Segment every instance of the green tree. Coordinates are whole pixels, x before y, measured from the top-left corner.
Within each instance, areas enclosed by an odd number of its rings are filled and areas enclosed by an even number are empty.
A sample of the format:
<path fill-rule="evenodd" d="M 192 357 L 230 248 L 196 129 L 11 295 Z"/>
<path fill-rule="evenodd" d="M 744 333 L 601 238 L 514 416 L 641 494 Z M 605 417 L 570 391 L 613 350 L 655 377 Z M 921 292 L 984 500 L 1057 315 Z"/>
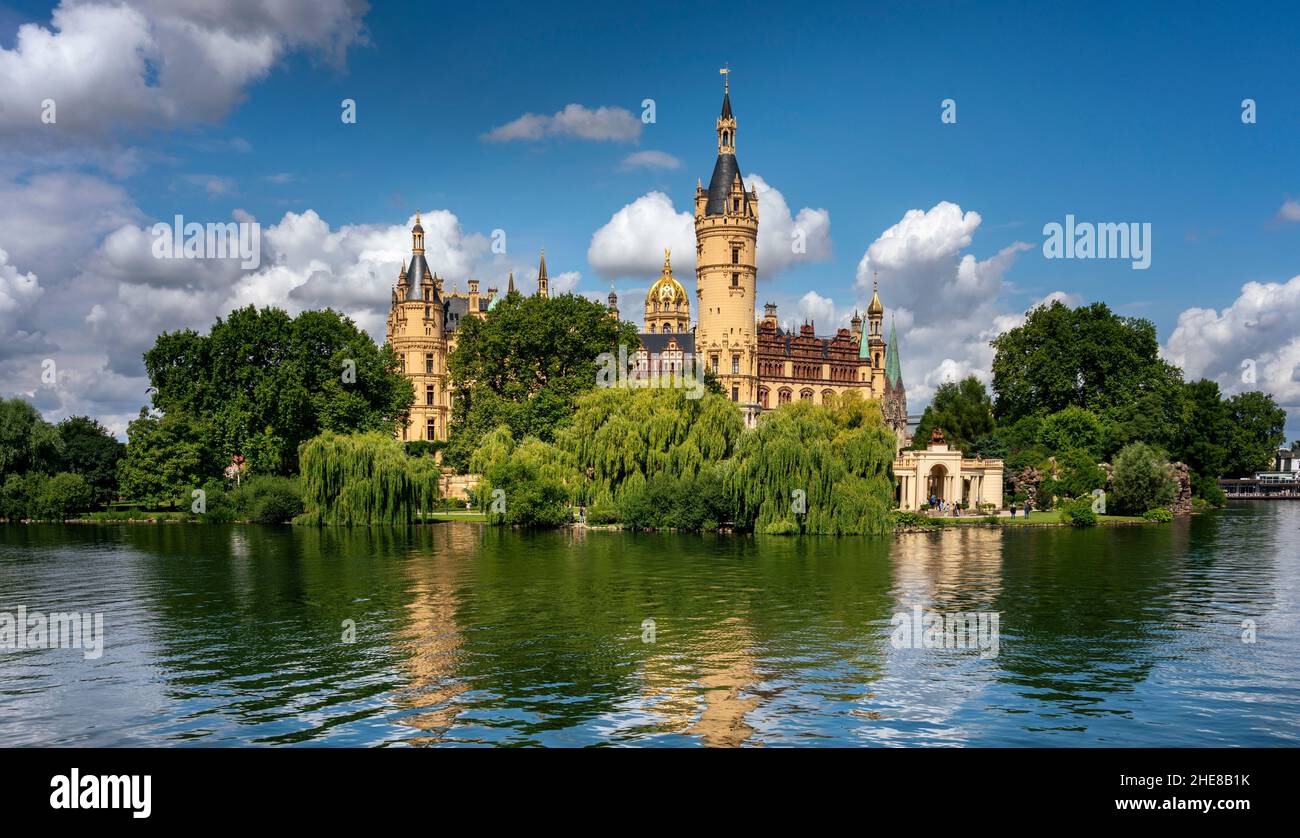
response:
<path fill-rule="evenodd" d="M 1215 482 L 1224 472 L 1228 456 L 1228 441 L 1232 435 L 1228 405 L 1222 400 L 1218 383 L 1207 379 L 1186 384 L 1183 412 L 1175 449 L 1171 453 L 1177 459 L 1187 464 L 1191 473 L 1193 488 L 1197 496 L 1204 496 L 1210 486 L 1218 486 Z"/>
<path fill-rule="evenodd" d="M 1230 431 L 1227 442 L 1227 452 L 1224 470 L 1225 475 L 1235 477 L 1252 476 L 1255 472 L 1270 469 L 1276 452 L 1285 442 L 1286 411 L 1277 405 L 1272 397 L 1259 391 L 1236 394 L 1228 399 L 1226 406 Z"/>
<path fill-rule="evenodd" d="M 1059 477 L 1055 485 L 1056 491 L 1063 496 L 1073 498 L 1090 495 L 1093 490 L 1105 487 L 1107 480 L 1105 472 L 1084 449 L 1070 449 L 1057 457 Z"/>
<path fill-rule="evenodd" d="M 408 456 L 403 445 L 390 434 L 375 432 L 347 435 L 326 431 L 300 448 L 303 513 L 293 522 L 306 525 L 343 525 L 412 524 L 433 510 L 439 494 L 439 470 L 430 458 Z M 282 512 L 291 502 L 287 497 L 291 489 L 272 483 L 267 485 L 275 494 L 268 493 L 277 512 Z M 258 503 L 265 517 L 273 517 Z"/>
<path fill-rule="evenodd" d="M 486 318 L 466 318 L 460 322 L 456 349 L 449 355 L 448 368 L 454 390 L 451 438 L 443 461 L 464 471 L 481 438 L 505 424 L 517 440 L 531 435 L 543 441 L 552 441 L 555 430 L 573 414 L 578 395 L 595 388 L 603 352 L 617 355 L 620 344 L 631 354 L 640 346 L 633 324 L 612 320 L 604 306 L 573 294 L 544 298 L 513 294 L 503 298 Z"/>
<path fill-rule="evenodd" d="M 1160 391 L 1168 381 L 1179 379 L 1179 370 L 1161 360 L 1155 326 L 1148 320 L 1116 316 L 1103 302 L 1072 309 L 1059 301 L 1029 311 L 1024 324 L 1003 333 L 991 342 L 996 354 L 992 365 L 996 415 L 1000 422 L 1014 422 L 1027 415 L 1054 413 L 1072 405 L 1104 414 L 1107 410 L 1137 401 L 1145 392 Z"/>
<path fill-rule="evenodd" d="M 34 406 L 20 398 L 0 399 L 0 475 L 15 473 L 23 474 L 32 471 L 49 473 L 57 469 L 63 456 L 63 442 L 56 428 L 45 420 Z"/>
<path fill-rule="evenodd" d="M 725 467 L 724 482 L 736 508 L 736 525 L 758 531 L 824 534 L 883 534 L 889 532 L 894 493 L 893 463 L 896 437 L 884 425 L 877 402 L 848 398 L 830 408 L 802 401 L 785 405 L 762 417 L 757 427 L 741 435 L 733 460 Z"/>
<path fill-rule="evenodd" d="M 476 492 L 480 508 L 486 512 L 490 523 L 529 527 L 558 527 L 571 521 L 572 488 L 578 477 L 567 464 L 562 453 L 553 445 L 530 436 L 516 444 L 509 427 L 503 426 L 481 438 L 482 443 L 471 459 L 470 469 L 481 476 Z"/>
<path fill-rule="evenodd" d="M 984 385 L 977 377 L 971 375 L 959 382 L 946 382 L 939 385 L 930 404 L 926 409 L 914 434 L 913 449 L 922 450 L 929 444 L 931 431 L 936 427 L 942 428 L 949 444 L 960 449 L 968 455 L 972 454 L 974 442 L 992 433 L 995 427 L 992 402 Z"/>
<path fill-rule="evenodd" d="M 36 495 L 33 511 L 36 517 L 46 520 L 61 521 L 66 519 L 76 512 L 89 509 L 94 504 L 94 495 L 92 487 L 80 474 L 61 472 L 43 481 Z"/>
<path fill-rule="evenodd" d="M 323 431 L 393 433 L 408 414 L 414 396 L 410 382 L 400 372 L 391 348 L 378 346 L 348 318 L 330 310 L 304 312 L 293 318 L 280 309 L 248 306 L 217 320 L 207 336 L 189 330 L 160 335 L 145 356 L 145 366 L 154 390 L 153 405 L 166 414 L 183 413 L 197 420 L 204 435 L 203 446 L 224 466 L 235 453 L 247 456 L 252 472 L 275 474 L 296 473 L 299 445 Z"/>
<path fill-rule="evenodd" d="M 1119 452 L 1115 458 L 1110 490 L 1107 497 L 1108 508 L 1114 506 L 1114 511 L 1124 514 L 1139 515 L 1150 509 L 1171 504 L 1175 498 L 1176 485 L 1169 471 L 1169 463 L 1157 450 L 1142 443 L 1131 443 Z"/>
<path fill-rule="evenodd" d="M 60 468 L 65 471 L 81 475 L 90 486 L 96 503 L 103 504 L 113 500 L 117 493 L 117 465 L 125 453 L 125 446 L 111 435 L 98 421 L 86 416 L 72 416 L 59 423 L 57 429 L 63 444 L 63 451 Z"/>
<path fill-rule="evenodd" d="M 1055 453 L 1080 450 L 1093 457 L 1100 457 L 1106 449 L 1105 439 L 1106 433 L 1100 418 L 1089 410 L 1072 405 L 1043 418 L 1038 430 L 1038 442 L 1046 450 Z"/>
<path fill-rule="evenodd" d="M 677 389 L 631 388 L 596 389 L 578 398 L 573 419 L 557 433 L 556 444 L 574 470 L 584 476 L 575 489 L 575 502 L 600 509 L 619 507 L 628 496 L 640 493 L 647 481 L 663 473 L 676 480 L 694 478 L 704 470 L 729 458 L 744 428 L 738 407 L 724 396 L 708 393 L 693 399 L 687 390 Z"/>
<path fill-rule="evenodd" d="M 118 463 L 118 480 L 121 493 L 126 499 L 141 502 L 151 507 L 176 504 L 188 499 L 190 490 L 202 484 L 204 476 L 218 468 L 205 453 L 201 440 L 204 436 L 198 425 L 181 412 L 159 417 L 142 408 L 138 418 L 128 424 L 128 442 L 125 455 Z"/>

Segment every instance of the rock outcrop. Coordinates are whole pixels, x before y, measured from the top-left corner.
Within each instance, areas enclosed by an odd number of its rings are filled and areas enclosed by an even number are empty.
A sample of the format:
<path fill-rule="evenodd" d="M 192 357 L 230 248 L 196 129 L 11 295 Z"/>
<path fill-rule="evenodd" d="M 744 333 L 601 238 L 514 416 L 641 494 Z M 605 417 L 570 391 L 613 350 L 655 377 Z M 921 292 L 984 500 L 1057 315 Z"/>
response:
<path fill-rule="evenodd" d="M 1176 485 L 1175 498 L 1169 507 L 1170 511 L 1175 517 L 1192 515 L 1192 494 L 1189 469 L 1185 463 L 1176 462 L 1169 465 L 1169 472 Z"/>

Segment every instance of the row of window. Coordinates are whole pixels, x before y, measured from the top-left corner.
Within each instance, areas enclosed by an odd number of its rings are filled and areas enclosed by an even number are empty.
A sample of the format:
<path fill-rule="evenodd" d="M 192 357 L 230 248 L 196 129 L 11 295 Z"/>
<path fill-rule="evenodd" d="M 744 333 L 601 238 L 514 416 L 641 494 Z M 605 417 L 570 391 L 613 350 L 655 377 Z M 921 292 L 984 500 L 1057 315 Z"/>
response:
<path fill-rule="evenodd" d="M 788 388 L 783 388 L 778 391 L 778 406 L 790 403 L 794 392 Z M 767 388 L 759 387 L 759 402 L 762 407 L 769 408 L 769 392 Z M 804 388 L 800 393 L 801 400 L 810 401 L 814 399 L 815 391 L 810 388 Z M 835 394 L 832 389 L 825 389 L 821 392 L 823 402 Z"/>
<path fill-rule="evenodd" d="M 425 368 L 424 372 L 427 374 L 435 374 L 434 353 L 425 353 Z M 400 370 L 404 375 L 407 371 L 405 354 L 399 355 L 399 366 Z"/>

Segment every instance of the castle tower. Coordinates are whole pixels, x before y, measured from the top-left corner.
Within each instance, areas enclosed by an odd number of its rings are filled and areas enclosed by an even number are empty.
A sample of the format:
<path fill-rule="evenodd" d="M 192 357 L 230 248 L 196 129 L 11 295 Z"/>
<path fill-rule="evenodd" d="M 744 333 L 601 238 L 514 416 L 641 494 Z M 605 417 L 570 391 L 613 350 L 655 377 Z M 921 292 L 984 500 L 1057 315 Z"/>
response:
<path fill-rule="evenodd" d="M 884 372 L 886 347 L 882 332 L 882 324 L 884 309 L 878 294 L 878 277 L 873 273 L 873 295 L 867 310 L 868 326 L 866 340 L 860 343 L 860 357 L 870 359 L 871 393 L 874 397 L 882 397 L 884 393 L 885 376 Z"/>
<path fill-rule="evenodd" d="M 446 356 L 447 348 L 445 314 L 440 288 L 426 262 L 424 252 L 424 232 L 418 214 L 412 230 L 413 246 L 409 266 L 400 270 L 387 322 L 386 339 L 398 357 L 400 371 L 413 383 L 415 398 L 406 425 L 398 431 L 399 438 L 406 441 L 446 439 L 450 412 L 450 395 L 447 385 Z"/>
<path fill-rule="evenodd" d="M 618 299 L 613 283 L 608 296 L 608 308 L 609 316 L 617 322 L 620 318 L 618 306 Z"/>
<path fill-rule="evenodd" d="M 676 333 L 683 334 L 690 331 L 690 307 L 688 294 L 683 285 L 673 276 L 670 261 L 670 251 L 666 248 L 664 252 L 665 257 L 661 276 L 650 288 L 645 299 L 644 331 L 648 333 Z"/>
<path fill-rule="evenodd" d="M 549 298 L 549 282 L 544 254 L 544 249 L 541 250 L 538 278 L 538 285 L 537 296 L 543 298 Z"/>
<path fill-rule="evenodd" d="M 718 375 L 724 394 L 739 404 L 747 425 L 754 425 L 760 410 L 757 388 L 756 281 L 756 251 L 759 216 L 756 190 L 746 192 L 735 154 L 736 125 L 729 97 L 729 71 L 724 69 L 724 97 L 720 115 L 716 122 L 717 158 L 708 190 L 697 184 L 694 213 L 697 250 L 696 266 L 698 322 L 695 341 L 696 351 Z"/>

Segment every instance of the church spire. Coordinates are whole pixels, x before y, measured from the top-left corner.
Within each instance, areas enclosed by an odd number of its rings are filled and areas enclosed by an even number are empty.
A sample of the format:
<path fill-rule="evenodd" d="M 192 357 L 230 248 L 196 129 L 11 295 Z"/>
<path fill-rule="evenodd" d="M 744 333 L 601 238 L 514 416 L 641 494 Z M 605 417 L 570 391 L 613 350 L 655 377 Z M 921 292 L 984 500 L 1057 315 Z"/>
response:
<path fill-rule="evenodd" d="M 886 366 L 885 375 L 891 387 L 898 389 L 901 381 L 901 370 L 897 338 L 893 318 L 891 314 L 891 327 L 886 352 Z"/>
<path fill-rule="evenodd" d="M 516 293 L 516 289 L 513 277 L 513 271 L 511 270 L 508 275 L 508 283 L 507 294 L 511 294 Z"/>
<path fill-rule="evenodd" d="M 549 297 L 549 283 L 543 247 L 540 254 L 540 260 L 538 276 L 538 287 L 537 296 L 544 298 Z"/>

